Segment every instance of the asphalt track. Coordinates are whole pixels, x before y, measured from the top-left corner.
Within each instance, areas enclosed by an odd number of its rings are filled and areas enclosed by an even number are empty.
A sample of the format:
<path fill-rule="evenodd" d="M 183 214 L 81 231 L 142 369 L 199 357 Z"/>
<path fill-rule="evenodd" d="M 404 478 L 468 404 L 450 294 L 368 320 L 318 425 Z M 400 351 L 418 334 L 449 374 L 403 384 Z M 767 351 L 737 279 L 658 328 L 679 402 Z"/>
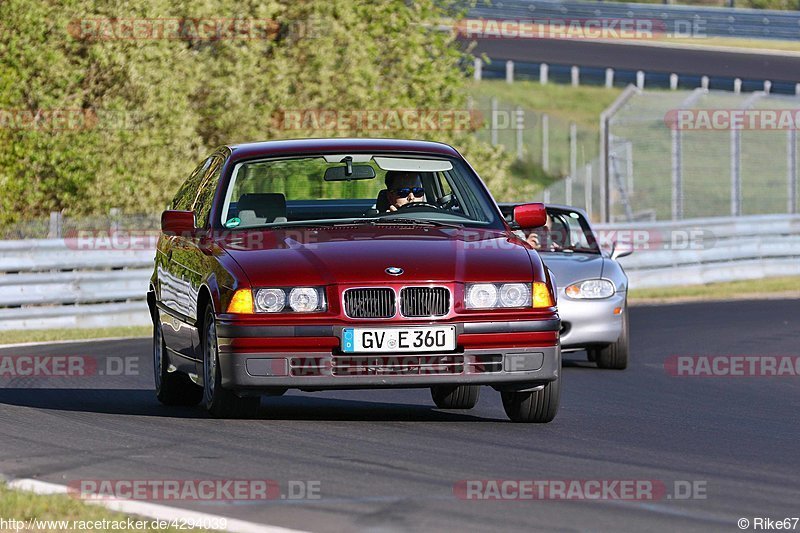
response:
<path fill-rule="evenodd" d="M 94 356 L 99 360 L 120 357 L 141 362 L 139 376 L 83 378 L 15 378 L 0 389 L 0 472 L 11 478 L 35 478 L 63 484 L 79 479 L 274 479 L 284 488 L 290 480 L 320 481 L 320 499 L 225 503 L 181 503 L 176 505 L 251 521 L 314 531 L 508 530 L 583 531 L 738 531 L 738 518 L 800 516 L 800 377 L 674 377 L 665 372 L 664 361 L 671 355 L 800 355 L 800 303 L 791 299 L 638 307 L 631 309 L 632 363 L 627 371 L 601 371 L 575 355 L 565 363 L 561 409 L 556 421 L 545 426 L 507 423 L 497 394 L 486 388 L 475 410 L 454 412 L 436 410 L 426 390 L 364 391 L 306 394 L 264 399 L 258 420 L 210 420 L 197 409 L 160 407 L 149 389 L 151 381 L 148 339 L 3 349 L 0 355 L 62 354 Z M 610 480 L 660 480 L 672 491 L 675 479 L 705 485 L 705 499 L 638 501 L 466 501 L 454 497 L 453 484 L 465 479 Z"/>
<path fill-rule="evenodd" d="M 622 44 L 583 40 L 553 39 L 476 39 L 473 53 L 477 56 L 485 53 L 490 59 L 568 65 L 578 65 L 582 67 L 613 68 L 621 70 L 670 73 L 714 77 L 759 79 L 795 82 L 800 74 L 800 55 L 784 53 L 749 53 L 694 49 L 686 47 L 649 46 L 645 43 L 639 44 Z"/>

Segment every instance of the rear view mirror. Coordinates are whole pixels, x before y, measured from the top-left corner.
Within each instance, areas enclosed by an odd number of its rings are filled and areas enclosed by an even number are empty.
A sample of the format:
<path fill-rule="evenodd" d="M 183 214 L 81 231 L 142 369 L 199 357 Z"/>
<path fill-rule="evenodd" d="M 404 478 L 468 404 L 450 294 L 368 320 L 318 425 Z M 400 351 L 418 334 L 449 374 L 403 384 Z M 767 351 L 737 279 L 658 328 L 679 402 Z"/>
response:
<path fill-rule="evenodd" d="M 374 168 L 369 165 L 348 163 L 348 165 L 344 166 L 330 167 L 325 170 L 324 181 L 343 181 L 369 179 L 375 178 L 376 174 Z"/>
<path fill-rule="evenodd" d="M 530 229 L 545 226 L 547 221 L 547 215 L 544 203 L 531 203 L 516 206 L 513 211 L 513 217 L 515 222 L 519 225 L 521 229 Z"/>
<path fill-rule="evenodd" d="M 162 213 L 161 220 L 161 228 L 163 233 L 170 235 L 182 235 L 187 236 L 193 234 L 195 229 L 195 215 L 193 211 L 166 210 Z"/>

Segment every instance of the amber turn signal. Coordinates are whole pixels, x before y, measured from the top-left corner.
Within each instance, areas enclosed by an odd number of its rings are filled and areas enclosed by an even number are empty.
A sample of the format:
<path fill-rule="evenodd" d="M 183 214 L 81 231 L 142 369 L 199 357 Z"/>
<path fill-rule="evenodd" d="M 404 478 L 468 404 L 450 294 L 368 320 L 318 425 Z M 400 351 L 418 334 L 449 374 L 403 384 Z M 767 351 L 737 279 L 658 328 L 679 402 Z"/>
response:
<path fill-rule="evenodd" d="M 543 308 L 552 307 L 555 305 L 551 296 L 550 291 L 546 283 L 542 282 L 533 282 L 533 308 Z"/>
<path fill-rule="evenodd" d="M 228 306 L 227 311 L 228 313 L 239 314 L 254 314 L 254 308 L 252 291 L 249 289 L 238 289 L 234 294 Z"/>

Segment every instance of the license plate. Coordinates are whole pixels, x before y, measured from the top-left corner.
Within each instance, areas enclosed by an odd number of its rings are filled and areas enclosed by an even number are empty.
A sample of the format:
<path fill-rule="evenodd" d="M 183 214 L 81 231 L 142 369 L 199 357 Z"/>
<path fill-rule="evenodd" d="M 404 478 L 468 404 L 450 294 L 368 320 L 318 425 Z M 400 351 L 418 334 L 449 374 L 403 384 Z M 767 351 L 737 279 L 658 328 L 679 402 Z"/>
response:
<path fill-rule="evenodd" d="M 348 353 L 371 352 L 391 352 L 395 353 L 416 352 L 453 351 L 456 347 L 456 339 L 455 326 L 435 326 L 431 327 L 374 328 L 344 328 L 342 335 L 342 351 Z"/>

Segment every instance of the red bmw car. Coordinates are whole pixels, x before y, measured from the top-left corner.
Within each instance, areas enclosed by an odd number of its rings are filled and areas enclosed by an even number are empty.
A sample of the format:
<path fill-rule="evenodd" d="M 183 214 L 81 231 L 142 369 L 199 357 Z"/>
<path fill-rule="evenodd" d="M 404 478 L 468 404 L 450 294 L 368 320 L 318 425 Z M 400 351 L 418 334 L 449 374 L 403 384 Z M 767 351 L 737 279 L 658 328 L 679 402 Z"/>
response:
<path fill-rule="evenodd" d="M 429 388 L 438 408 L 469 409 L 475 405 L 482 385 L 499 390 L 507 416 L 515 422 L 550 422 L 558 411 L 560 370 L 559 321 L 552 281 L 537 252 L 514 234 L 485 186 L 466 160 L 451 146 L 432 142 L 371 139 L 309 139 L 224 146 L 209 156 L 190 174 L 164 215 L 148 297 L 154 325 L 153 344 L 156 394 L 163 404 L 202 404 L 213 416 L 252 417 L 259 409 L 261 396 L 280 395 L 292 388 L 303 391 L 399 387 Z M 542 204 L 517 205 L 513 219 L 522 229 L 544 225 L 547 216 Z"/>

